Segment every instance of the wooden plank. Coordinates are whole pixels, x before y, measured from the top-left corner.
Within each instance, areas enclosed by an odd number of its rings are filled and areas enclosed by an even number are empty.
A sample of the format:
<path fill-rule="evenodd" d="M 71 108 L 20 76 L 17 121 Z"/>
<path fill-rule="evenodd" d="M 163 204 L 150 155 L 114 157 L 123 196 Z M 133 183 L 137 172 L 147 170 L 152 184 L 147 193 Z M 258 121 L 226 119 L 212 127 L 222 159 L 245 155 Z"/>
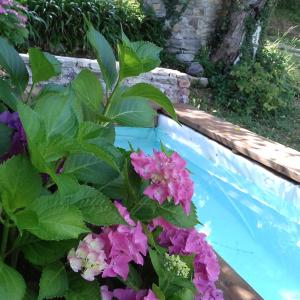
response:
<path fill-rule="evenodd" d="M 250 158 L 275 171 L 299 183 L 300 183 L 300 152 L 275 142 L 262 137 L 250 131 L 222 120 L 202 111 L 198 110 L 192 106 L 179 104 L 174 106 L 179 120 L 182 123 L 218 142 L 238 153 Z"/>

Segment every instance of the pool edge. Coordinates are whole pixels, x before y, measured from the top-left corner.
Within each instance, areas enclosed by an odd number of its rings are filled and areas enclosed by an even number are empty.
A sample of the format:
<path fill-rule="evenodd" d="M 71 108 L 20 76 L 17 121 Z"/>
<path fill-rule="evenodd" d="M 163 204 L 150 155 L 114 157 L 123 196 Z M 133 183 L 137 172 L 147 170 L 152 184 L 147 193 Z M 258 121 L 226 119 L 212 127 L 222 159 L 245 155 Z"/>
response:
<path fill-rule="evenodd" d="M 300 152 L 260 136 L 250 131 L 228 122 L 220 119 L 203 111 L 197 109 L 190 105 L 184 104 L 176 104 L 175 109 L 178 119 L 181 123 L 204 135 L 230 149 L 234 152 L 242 155 L 270 169 L 299 184 L 300 182 Z"/>

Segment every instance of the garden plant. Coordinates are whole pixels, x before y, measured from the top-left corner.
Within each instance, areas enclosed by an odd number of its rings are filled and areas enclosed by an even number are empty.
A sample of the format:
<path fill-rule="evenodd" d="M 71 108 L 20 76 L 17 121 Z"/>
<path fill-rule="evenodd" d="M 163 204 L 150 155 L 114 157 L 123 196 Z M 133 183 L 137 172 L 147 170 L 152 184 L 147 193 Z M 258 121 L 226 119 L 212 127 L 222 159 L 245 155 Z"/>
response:
<path fill-rule="evenodd" d="M 0 0 L 0 36 L 4 36 L 10 40 L 10 42 L 16 45 L 20 44 L 24 42 L 28 35 L 28 31 L 26 28 L 27 17 L 26 16 L 27 12 L 24 6 L 23 6 L 14 0 Z"/>
<path fill-rule="evenodd" d="M 219 274 L 219 267 L 216 255 L 205 239 L 205 235 L 193 229 L 199 222 L 191 199 L 193 194 L 193 183 L 184 161 L 177 153 L 164 148 L 148 156 L 139 149 L 124 150 L 114 146 L 115 125 L 150 127 L 154 125 L 155 110 L 148 104 L 150 100 L 161 107 L 176 121 L 176 115 L 170 100 L 152 85 L 141 83 L 129 87 L 124 85 L 124 79 L 149 71 L 159 65 L 160 48 L 148 42 L 132 42 L 123 34 L 118 49 L 119 69 L 112 48 L 100 33 L 88 24 L 87 38 L 95 53 L 102 73 L 104 84 L 89 70 L 83 70 L 66 87 L 47 83 L 37 95 L 33 95 L 34 87 L 60 74 L 60 64 L 54 56 L 34 48 L 29 48 L 29 59 L 32 76 L 32 86 L 28 87 L 29 77 L 25 64 L 11 44 L 4 38 L 0 38 L 0 64 L 3 74 L 0 80 L 0 248 L 0 300 L 47 299 L 109 299 L 180 300 L 197 299 L 202 300 L 223 299 L 222 292 L 216 288 L 215 283 Z"/>

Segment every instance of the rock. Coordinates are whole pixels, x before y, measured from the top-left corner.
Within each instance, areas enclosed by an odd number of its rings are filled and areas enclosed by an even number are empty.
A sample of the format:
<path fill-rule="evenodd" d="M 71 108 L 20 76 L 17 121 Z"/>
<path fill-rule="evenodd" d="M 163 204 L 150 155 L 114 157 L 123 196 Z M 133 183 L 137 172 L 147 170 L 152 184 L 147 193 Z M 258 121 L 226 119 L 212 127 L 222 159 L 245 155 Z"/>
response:
<path fill-rule="evenodd" d="M 186 73 L 192 76 L 199 77 L 204 74 L 204 69 L 202 65 L 201 64 L 197 62 L 192 62 L 194 63 L 191 63 L 189 67 L 186 69 Z"/>

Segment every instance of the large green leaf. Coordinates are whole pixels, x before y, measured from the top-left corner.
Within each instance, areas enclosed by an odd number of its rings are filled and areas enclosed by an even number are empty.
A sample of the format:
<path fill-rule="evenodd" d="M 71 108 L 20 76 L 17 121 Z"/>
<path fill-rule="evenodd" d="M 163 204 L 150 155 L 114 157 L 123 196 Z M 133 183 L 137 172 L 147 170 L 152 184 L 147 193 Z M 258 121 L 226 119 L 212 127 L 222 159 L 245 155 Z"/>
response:
<path fill-rule="evenodd" d="M 0 37 L 0 66 L 9 74 L 11 82 L 13 86 L 16 90 L 18 94 L 22 94 L 27 86 L 29 78 L 29 75 L 25 64 L 22 59 L 14 48 L 10 45 L 6 39 Z"/>
<path fill-rule="evenodd" d="M 68 289 L 68 279 L 66 271 L 64 266 L 61 262 L 57 262 L 44 267 L 43 269 L 40 281 L 39 286 L 40 287 L 38 300 L 47 299 L 51 298 L 62 297 Z"/>
<path fill-rule="evenodd" d="M 114 120 L 116 122 L 121 125 L 127 126 L 140 127 L 154 127 L 154 118 L 156 113 L 151 107 L 148 100 L 144 98 L 134 97 L 129 98 L 124 98 L 121 100 L 112 102 L 107 112 L 107 116 Z"/>
<path fill-rule="evenodd" d="M 155 87 L 149 84 L 143 83 L 139 83 L 127 89 L 123 92 L 122 97 L 126 98 L 135 97 L 139 97 L 148 99 L 152 101 L 160 106 L 175 120 L 177 119 L 175 110 L 172 103 L 167 96 L 158 89 Z"/>
<path fill-rule="evenodd" d="M 189 289 L 185 288 L 183 289 L 182 289 L 178 291 L 172 296 L 170 300 L 194 300 L 195 298 L 193 291 Z"/>
<path fill-rule="evenodd" d="M 88 186 L 81 186 L 77 193 L 73 194 L 63 197 L 62 202 L 71 205 L 75 206 L 80 209 L 81 212 L 85 221 L 92 224 L 100 226 L 108 226 L 118 224 L 123 224 L 125 223 L 123 219 L 118 212 L 111 200 L 104 195 L 100 192 Z"/>
<path fill-rule="evenodd" d="M 29 230 L 31 233 L 44 240 L 57 240 L 55 241 L 77 238 L 79 234 L 84 233 L 89 231 L 84 224 L 82 215 L 79 209 L 74 206 L 66 205 L 68 204 L 63 205 L 60 201 L 55 199 L 51 196 L 46 196 L 37 199 L 31 206 L 31 209 L 37 213 L 39 220 L 39 225 L 35 228 Z"/>
<path fill-rule="evenodd" d="M 15 111 L 17 108 L 17 101 L 18 101 L 16 96 L 8 81 L 0 79 L 0 100 L 4 103 L 11 109 Z"/>
<path fill-rule="evenodd" d="M 29 106 L 19 102 L 17 106 L 20 119 L 25 132 L 29 151 L 32 164 L 41 172 L 47 172 L 47 167 L 45 161 L 43 157 L 43 153 L 47 147 L 47 140 L 46 133 L 45 124 L 40 116 L 33 110 Z"/>
<path fill-rule="evenodd" d="M 12 135 L 12 129 L 3 124 L 0 123 L 0 156 L 7 152 L 10 147 L 11 133 Z"/>
<path fill-rule="evenodd" d="M 70 273 L 69 275 L 68 273 L 69 283 L 69 289 L 66 293 L 65 296 L 66 300 L 99 300 L 99 285 L 96 280 L 92 282 L 89 282 L 81 278 L 80 275 L 74 273 Z"/>
<path fill-rule="evenodd" d="M 31 68 L 32 74 L 32 80 L 34 84 L 35 84 L 41 81 L 45 81 L 51 78 L 52 77 L 57 76 L 60 74 L 61 70 L 61 66 L 59 61 L 52 55 L 48 53 L 42 51 L 36 48 L 29 48 L 29 60 Z"/>
<path fill-rule="evenodd" d="M 46 134 L 49 139 L 57 135 L 64 136 L 64 138 L 73 138 L 77 134 L 78 126 L 77 122 L 77 118 L 72 108 L 72 102 L 74 95 L 71 90 L 67 87 L 62 90 L 58 91 L 43 91 L 37 98 L 37 102 L 35 107 L 35 111 L 42 117 L 46 127 Z"/>
<path fill-rule="evenodd" d="M 20 231 L 25 230 L 31 229 L 37 227 L 39 222 L 37 214 L 33 211 L 31 210 L 25 209 L 17 212 L 13 215 L 10 217 L 13 219 L 17 226 Z"/>
<path fill-rule="evenodd" d="M 101 105 L 103 96 L 102 87 L 96 75 L 89 70 L 85 69 L 80 72 L 73 81 L 72 84 L 72 88 L 73 88 L 78 99 L 88 106 L 91 109 L 97 113 L 99 112 L 100 106 Z"/>
<path fill-rule="evenodd" d="M 98 158 L 94 155 L 85 153 L 79 153 L 77 154 L 73 154 L 69 156 L 65 162 L 64 167 L 64 174 L 73 174 L 79 181 L 93 184 L 102 185 L 108 184 L 112 180 L 118 176 L 118 172 L 107 164 Z"/>
<path fill-rule="evenodd" d="M 29 243 L 24 245 L 21 249 L 24 254 L 25 258 L 31 263 L 35 265 L 45 266 L 45 265 L 53 263 L 59 259 L 65 256 L 68 251 L 74 246 L 74 240 L 56 241 L 42 241 L 38 239 L 35 239 Z"/>
<path fill-rule="evenodd" d="M 160 65 L 160 59 L 159 55 L 162 50 L 154 44 L 149 42 L 141 42 L 143 41 L 135 42 L 131 42 L 127 41 L 118 47 L 119 52 L 120 70 L 120 80 L 121 80 L 127 77 L 140 75 L 142 73 L 148 72 L 152 70 Z"/>
<path fill-rule="evenodd" d="M 94 29 L 92 25 L 89 25 L 89 29 L 87 35 L 88 40 L 96 52 L 97 60 L 99 64 L 101 71 L 103 77 L 107 87 L 107 89 L 112 89 L 117 80 L 118 75 L 116 67 L 116 60 L 115 56 L 111 47 L 105 38 L 98 32 Z"/>
<path fill-rule="evenodd" d="M 14 269 L 5 264 L 0 260 L 0 299 L 7 300 L 5 299 L 18 300 L 23 300 L 25 293 L 26 286 L 23 277 Z"/>
<path fill-rule="evenodd" d="M 96 123 L 86 121 L 79 124 L 78 139 L 78 140 L 83 141 L 93 141 L 101 139 L 102 140 L 108 142 L 106 143 L 114 144 L 115 138 L 115 129 L 114 127 L 109 125 L 105 126 L 102 126 Z"/>
<path fill-rule="evenodd" d="M 28 160 L 21 156 L 15 156 L 1 165 L 0 166 L 0 185 L 1 195 L 4 207 L 8 212 L 12 212 L 18 208 L 26 207 L 36 199 L 39 194 L 41 190 L 41 180 L 39 175 L 35 169 L 32 166 Z"/>
<path fill-rule="evenodd" d="M 116 158 L 112 152 L 114 150 L 112 145 L 106 144 L 100 144 L 100 145 L 88 143 L 81 143 L 80 146 L 82 151 L 86 152 L 88 154 L 92 154 L 92 155 L 106 163 L 114 169 L 114 170 L 119 171 L 119 167 L 116 161 Z"/>

